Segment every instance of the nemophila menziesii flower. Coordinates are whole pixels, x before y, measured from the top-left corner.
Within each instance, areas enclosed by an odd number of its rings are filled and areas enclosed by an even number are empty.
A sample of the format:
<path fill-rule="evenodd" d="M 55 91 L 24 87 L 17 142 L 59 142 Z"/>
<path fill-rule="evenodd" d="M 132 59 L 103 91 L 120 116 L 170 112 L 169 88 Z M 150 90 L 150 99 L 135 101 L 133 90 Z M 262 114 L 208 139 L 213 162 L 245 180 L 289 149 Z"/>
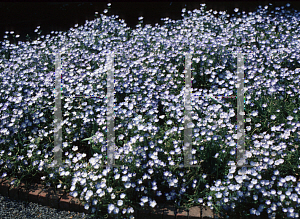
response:
<path fill-rule="evenodd" d="M 206 11 L 204 3 L 201 8 L 192 12 L 182 9 L 184 19 L 177 21 L 165 19 L 165 25 L 144 25 L 132 30 L 117 16 L 107 16 L 102 14 L 96 19 L 81 26 L 77 24 L 67 32 L 50 32 L 58 36 L 39 36 L 37 40 L 13 45 L 7 40 L 2 43 L 0 69 L 1 79 L 0 95 L 5 102 L 0 103 L 1 133 L 0 143 L 2 147 L 0 165 L 2 178 L 10 173 L 31 165 L 35 171 L 44 171 L 40 179 L 47 181 L 58 178 L 58 188 L 69 187 L 73 197 L 79 197 L 85 202 L 84 207 L 97 215 L 99 201 L 107 207 L 107 212 L 112 215 L 133 214 L 134 210 L 127 205 L 132 197 L 129 191 L 133 187 L 138 198 L 136 205 L 144 206 L 147 202 L 152 208 L 157 205 L 157 197 L 177 203 L 187 203 L 190 199 L 213 208 L 218 205 L 223 205 L 219 209 L 234 209 L 242 215 L 251 214 L 260 215 L 267 213 L 270 217 L 275 212 L 281 217 L 296 218 L 299 211 L 297 179 L 296 171 L 300 165 L 297 155 L 299 139 L 298 134 L 300 125 L 298 116 L 299 104 L 299 53 L 297 40 L 299 35 L 298 12 L 290 12 L 289 5 L 275 8 L 271 5 L 260 7 L 258 11 L 245 13 L 236 8 L 231 18 L 226 12 Z M 63 51 L 61 58 L 63 86 L 62 94 L 64 103 L 62 151 L 63 164 L 59 169 L 53 166 L 54 129 L 53 110 L 55 98 L 50 87 L 54 84 L 55 69 L 51 65 L 55 59 L 55 51 Z M 216 96 L 237 96 L 237 62 L 236 51 L 244 52 L 244 85 L 245 153 L 249 166 L 240 171 L 236 163 L 237 149 L 237 100 L 233 98 L 220 98 Z M 114 156 L 120 167 L 107 168 L 107 102 L 107 53 L 114 51 L 115 105 L 115 143 Z M 184 52 L 192 53 L 191 61 L 192 91 L 191 99 L 192 140 L 191 157 L 194 164 L 205 163 L 204 167 L 178 171 L 177 165 L 183 165 L 185 153 L 183 149 L 185 129 L 185 59 Z M 75 95 L 93 95 L 99 98 L 73 98 L 66 96 Z M 202 196 L 193 192 L 200 188 L 204 190 Z M 240 191 L 243 185 L 249 192 Z M 34 31 L 39 32 L 40 26 Z M 9 74 L 14 69 L 14 75 Z M 87 138 L 91 141 L 81 141 Z"/>

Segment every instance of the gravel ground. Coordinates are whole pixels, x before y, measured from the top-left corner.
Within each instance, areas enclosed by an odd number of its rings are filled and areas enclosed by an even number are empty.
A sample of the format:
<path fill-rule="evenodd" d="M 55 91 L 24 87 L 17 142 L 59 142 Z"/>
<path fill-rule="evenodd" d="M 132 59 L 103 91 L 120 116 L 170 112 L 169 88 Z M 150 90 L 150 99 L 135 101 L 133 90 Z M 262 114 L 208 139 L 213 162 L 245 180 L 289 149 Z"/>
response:
<path fill-rule="evenodd" d="M 23 219 L 28 218 L 51 219 L 74 219 L 93 218 L 90 215 L 83 213 L 64 211 L 30 202 L 18 201 L 12 200 L 8 198 L 1 195 L 0 196 L 0 219 Z"/>

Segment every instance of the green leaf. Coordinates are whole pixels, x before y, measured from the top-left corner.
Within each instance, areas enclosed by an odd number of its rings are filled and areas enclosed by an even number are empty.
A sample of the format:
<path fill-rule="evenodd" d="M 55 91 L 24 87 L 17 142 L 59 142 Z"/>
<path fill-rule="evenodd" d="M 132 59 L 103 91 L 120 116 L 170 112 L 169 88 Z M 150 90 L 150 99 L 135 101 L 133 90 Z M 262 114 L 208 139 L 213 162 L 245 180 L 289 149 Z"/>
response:
<path fill-rule="evenodd" d="M 200 113 L 200 111 L 195 109 L 195 110 L 201 119 L 202 118 L 205 116 L 201 111 Z"/>
<path fill-rule="evenodd" d="M 102 153 L 99 149 L 92 147 L 93 153 L 96 153 L 101 154 Z"/>
<path fill-rule="evenodd" d="M 36 140 L 36 142 L 38 145 L 41 139 L 39 136 Z"/>
<path fill-rule="evenodd" d="M 95 134 L 94 136 L 84 139 L 81 141 L 86 141 L 90 140 L 94 139 L 92 138 L 96 136 Z"/>
<path fill-rule="evenodd" d="M 263 112 L 261 107 L 258 102 L 259 101 L 254 100 L 254 103 L 258 106 L 258 110 L 261 115 L 263 115 Z"/>

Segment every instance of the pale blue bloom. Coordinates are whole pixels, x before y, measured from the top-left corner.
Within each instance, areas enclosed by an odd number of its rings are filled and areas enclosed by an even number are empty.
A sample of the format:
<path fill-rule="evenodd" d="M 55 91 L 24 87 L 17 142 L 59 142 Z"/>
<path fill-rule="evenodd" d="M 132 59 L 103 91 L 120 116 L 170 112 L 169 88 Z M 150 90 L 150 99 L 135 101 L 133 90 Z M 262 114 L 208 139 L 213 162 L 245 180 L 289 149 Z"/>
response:
<path fill-rule="evenodd" d="M 122 200 L 118 200 L 117 204 L 118 206 L 122 206 L 123 205 L 123 201 Z"/>
<path fill-rule="evenodd" d="M 150 205 L 153 209 L 157 204 L 155 200 L 151 200 L 153 201 L 150 201 Z"/>
<path fill-rule="evenodd" d="M 110 214 L 115 208 L 114 204 L 109 204 L 108 207 L 108 213 Z"/>

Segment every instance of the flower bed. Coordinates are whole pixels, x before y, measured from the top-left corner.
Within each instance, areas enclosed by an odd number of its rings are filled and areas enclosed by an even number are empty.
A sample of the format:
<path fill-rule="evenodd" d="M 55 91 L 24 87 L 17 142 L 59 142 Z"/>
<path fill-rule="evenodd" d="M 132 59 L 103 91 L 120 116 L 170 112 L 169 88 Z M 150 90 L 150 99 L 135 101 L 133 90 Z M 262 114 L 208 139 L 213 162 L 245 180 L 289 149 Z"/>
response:
<path fill-rule="evenodd" d="M 228 218 L 250 218 L 253 214 L 271 218 L 299 218 L 299 137 L 299 66 L 299 13 L 281 8 L 270 9 L 266 7 L 248 15 L 238 13 L 229 20 L 225 12 L 206 11 L 204 4 L 200 9 L 189 12 L 183 9 L 183 20 L 178 21 L 166 20 L 166 25 L 161 27 L 140 24 L 135 30 L 130 30 L 118 16 L 108 17 L 104 15 L 79 27 L 72 28 L 66 33 L 59 32 L 57 36 L 40 36 L 36 41 L 18 44 L 2 43 L 0 70 L 1 155 L 0 164 L 2 177 L 9 176 L 28 181 L 41 181 L 45 184 L 63 188 L 85 203 L 85 208 L 99 216 L 111 215 L 131 218 L 134 210 L 145 206 L 156 207 L 158 199 L 176 206 L 192 207 L 201 203 Z M 231 53 L 240 49 L 249 54 L 245 58 L 245 124 L 247 159 L 249 167 L 236 167 L 236 136 L 235 131 L 236 99 L 223 98 L 218 101 L 202 97 L 208 94 L 230 96 L 236 95 L 236 68 L 237 58 Z M 113 50 L 115 54 L 114 62 L 115 88 L 116 165 L 123 165 L 109 169 L 102 166 L 107 164 L 106 153 L 106 126 L 105 115 L 107 107 L 105 98 L 106 86 L 106 53 Z M 184 65 L 184 52 L 192 52 L 193 94 L 191 98 L 193 109 L 193 163 L 202 167 L 179 168 L 183 162 Z M 62 55 L 62 112 L 64 124 L 63 129 L 63 165 L 60 169 L 53 166 L 54 128 L 54 54 L 57 50 L 66 51 Z M 104 98 L 72 98 L 67 95 L 100 95 Z M 92 136 L 94 141 L 82 141 Z"/>

